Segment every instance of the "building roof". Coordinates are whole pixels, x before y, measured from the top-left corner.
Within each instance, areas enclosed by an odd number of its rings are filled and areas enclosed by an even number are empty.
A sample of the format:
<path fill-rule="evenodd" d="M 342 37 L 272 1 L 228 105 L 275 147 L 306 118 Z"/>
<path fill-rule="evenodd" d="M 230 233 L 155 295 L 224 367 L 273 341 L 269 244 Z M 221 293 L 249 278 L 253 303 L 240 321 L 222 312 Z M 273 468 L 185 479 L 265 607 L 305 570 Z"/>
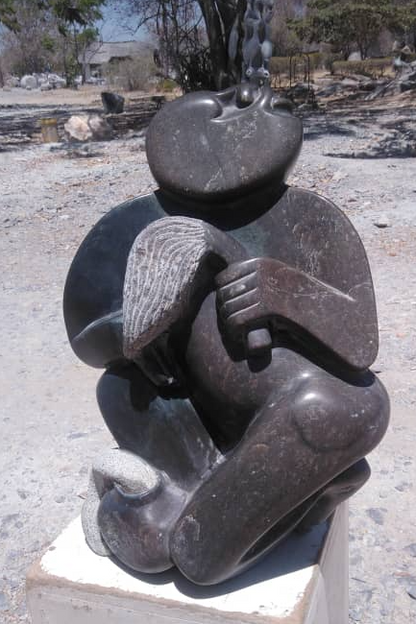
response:
<path fill-rule="evenodd" d="M 96 42 L 89 46 L 85 52 L 79 56 L 79 61 L 82 63 L 86 63 L 94 65 L 102 65 L 109 62 L 114 58 L 125 58 L 137 56 L 144 50 L 144 46 L 143 42 L 137 41 L 127 41 L 123 42 Z"/>

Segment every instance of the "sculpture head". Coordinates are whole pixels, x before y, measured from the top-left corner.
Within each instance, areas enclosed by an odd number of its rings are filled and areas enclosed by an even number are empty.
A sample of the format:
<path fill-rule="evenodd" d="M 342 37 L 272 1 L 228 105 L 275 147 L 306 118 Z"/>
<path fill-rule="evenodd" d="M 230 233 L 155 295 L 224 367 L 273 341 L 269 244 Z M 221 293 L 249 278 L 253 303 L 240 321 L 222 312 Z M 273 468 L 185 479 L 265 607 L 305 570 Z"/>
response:
<path fill-rule="evenodd" d="M 284 183 L 301 149 L 303 133 L 301 121 L 292 115 L 291 103 L 285 99 L 277 97 L 268 86 L 257 88 L 247 82 L 219 93 L 199 92 L 186 95 L 165 106 L 155 117 L 150 125 L 147 136 L 147 154 L 152 173 L 162 189 L 185 198 L 207 202 L 233 200 L 266 187 L 279 187 Z"/>

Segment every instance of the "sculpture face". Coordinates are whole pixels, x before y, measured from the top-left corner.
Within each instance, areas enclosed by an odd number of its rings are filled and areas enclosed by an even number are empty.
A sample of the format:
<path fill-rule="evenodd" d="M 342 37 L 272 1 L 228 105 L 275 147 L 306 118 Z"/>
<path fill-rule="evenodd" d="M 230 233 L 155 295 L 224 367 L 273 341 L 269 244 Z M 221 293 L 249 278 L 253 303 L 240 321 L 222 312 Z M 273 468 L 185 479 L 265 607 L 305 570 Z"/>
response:
<path fill-rule="evenodd" d="M 247 84 L 217 94 L 204 92 L 187 95 L 164 107 L 152 122 L 147 135 L 147 150 L 150 167 L 155 178 L 162 188 L 174 194 L 208 202 L 239 198 L 254 190 L 272 186 L 278 187 L 284 182 L 300 151 L 303 133 L 301 121 L 292 115 L 290 102 L 274 96 L 270 88 L 256 89 Z"/>

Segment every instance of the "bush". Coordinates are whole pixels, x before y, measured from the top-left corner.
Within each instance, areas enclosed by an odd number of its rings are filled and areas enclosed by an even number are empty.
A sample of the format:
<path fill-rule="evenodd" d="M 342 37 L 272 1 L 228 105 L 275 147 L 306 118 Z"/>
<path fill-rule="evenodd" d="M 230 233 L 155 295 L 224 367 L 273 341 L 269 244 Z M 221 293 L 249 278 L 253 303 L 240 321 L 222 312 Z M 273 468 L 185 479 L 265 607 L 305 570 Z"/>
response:
<path fill-rule="evenodd" d="M 143 56 L 108 64 L 104 70 L 104 74 L 110 86 L 126 91 L 145 90 L 149 89 L 149 81 L 156 74 L 157 70 L 151 55 L 143 55 Z"/>
<path fill-rule="evenodd" d="M 165 79 L 160 80 L 157 86 L 157 90 L 164 93 L 171 93 L 176 89 L 178 88 L 178 84 L 173 80 L 168 78 L 163 78 Z"/>
<path fill-rule="evenodd" d="M 385 76 L 386 72 L 392 68 L 392 58 L 374 58 L 360 61 L 337 61 L 333 63 L 333 73 L 339 74 L 343 76 L 347 76 L 355 74 L 366 76 L 374 80 Z"/>

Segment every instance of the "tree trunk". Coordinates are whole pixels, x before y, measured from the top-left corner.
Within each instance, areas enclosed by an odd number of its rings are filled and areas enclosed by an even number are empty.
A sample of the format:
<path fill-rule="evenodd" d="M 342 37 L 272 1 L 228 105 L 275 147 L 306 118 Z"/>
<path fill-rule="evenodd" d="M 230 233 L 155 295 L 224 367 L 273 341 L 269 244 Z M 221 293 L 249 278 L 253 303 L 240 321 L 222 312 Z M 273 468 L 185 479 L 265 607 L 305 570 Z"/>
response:
<path fill-rule="evenodd" d="M 224 35 L 220 16 L 217 9 L 216 3 L 211 0 L 198 0 L 205 22 L 209 43 L 210 53 L 215 81 L 217 89 L 221 89 L 227 86 L 229 81 L 228 70 L 228 57 Z"/>

